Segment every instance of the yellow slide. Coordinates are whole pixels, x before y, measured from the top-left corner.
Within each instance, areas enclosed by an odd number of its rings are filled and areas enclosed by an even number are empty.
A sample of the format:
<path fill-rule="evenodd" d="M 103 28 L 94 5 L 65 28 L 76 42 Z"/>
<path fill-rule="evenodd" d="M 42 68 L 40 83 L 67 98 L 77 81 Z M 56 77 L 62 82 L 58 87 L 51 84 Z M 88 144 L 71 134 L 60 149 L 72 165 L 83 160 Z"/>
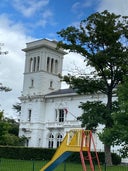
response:
<path fill-rule="evenodd" d="M 88 135 L 89 135 L 89 131 L 87 131 L 87 135 L 84 140 L 84 142 L 82 138 L 83 130 L 81 129 L 73 129 L 75 130 L 70 130 L 66 135 L 60 146 L 59 146 L 51 160 L 39 171 L 51 171 L 56 167 L 70 156 L 72 152 L 80 152 L 80 150 L 84 151 L 88 151 L 89 150 L 90 138 Z"/>

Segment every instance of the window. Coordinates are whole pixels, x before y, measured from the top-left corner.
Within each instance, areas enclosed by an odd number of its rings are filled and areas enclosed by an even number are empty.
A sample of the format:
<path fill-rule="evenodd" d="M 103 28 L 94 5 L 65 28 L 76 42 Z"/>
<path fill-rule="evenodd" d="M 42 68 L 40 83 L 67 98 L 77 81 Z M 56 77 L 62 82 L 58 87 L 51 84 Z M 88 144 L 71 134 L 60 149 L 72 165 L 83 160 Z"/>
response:
<path fill-rule="evenodd" d="M 36 57 L 34 57 L 33 70 L 35 73 L 36 69 Z"/>
<path fill-rule="evenodd" d="M 31 120 L 31 116 L 32 110 L 30 108 L 28 111 L 28 119 L 29 123 Z"/>
<path fill-rule="evenodd" d="M 57 147 L 59 147 L 62 141 L 62 135 L 59 133 L 57 137 Z"/>
<path fill-rule="evenodd" d="M 64 110 L 63 109 L 59 109 L 59 122 L 64 122 Z"/>
<path fill-rule="evenodd" d="M 30 88 L 34 87 L 34 81 L 35 80 L 31 79 L 31 84 Z"/>
<path fill-rule="evenodd" d="M 48 87 L 52 89 L 53 87 L 53 81 L 50 81 L 50 87 Z"/>
<path fill-rule="evenodd" d="M 55 60 L 55 72 L 57 75 L 58 71 L 58 60 Z"/>
<path fill-rule="evenodd" d="M 50 65 L 49 67 L 50 63 L 50 58 L 48 56 L 47 61 L 47 70 L 49 73 L 49 69 Z"/>
<path fill-rule="evenodd" d="M 31 139 L 26 137 L 24 144 L 26 148 L 27 147 L 29 146 L 29 140 Z"/>
<path fill-rule="evenodd" d="M 49 148 L 53 148 L 54 142 L 54 138 L 53 134 L 50 134 L 49 138 L 48 147 Z"/>
<path fill-rule="evenodd" d="M 55 121 L 60 122 L 64 122 L 66 120 L 68 111 L 66 108 L 62 108 L 64 109 L 55 109 Z"/>
<path fill-rule="evenodd" d="M 65 114 L 64 109 L 56 109 L 55 112 L 56 113 L 55 120 L 58 122 L 64 122 L 65 118 Z"/>
<path fill-rule="evenodd" d="M 51 73 L 53 73 L 54 67 L 54 59 L 52 57 L 51 62 Z"/>
<path fill-rule="evenodd" d="M 37 60 L 37 71 L 39 71 L 40 61 L 40 57 L 38 55 Z"/>
<path fill-rule="evenodd" d="M 30 58 L 29 67 L 29 72 L 34 72 L 39 71 L 40 59 L 39 55 L 38 57 Z"/>
<path fill-rule="evenodd" d="M 33 60 L 34 59 L 30 58 L 30 63 L 29 68 L 29 72 L 32 72 L 33 70 Z"/>

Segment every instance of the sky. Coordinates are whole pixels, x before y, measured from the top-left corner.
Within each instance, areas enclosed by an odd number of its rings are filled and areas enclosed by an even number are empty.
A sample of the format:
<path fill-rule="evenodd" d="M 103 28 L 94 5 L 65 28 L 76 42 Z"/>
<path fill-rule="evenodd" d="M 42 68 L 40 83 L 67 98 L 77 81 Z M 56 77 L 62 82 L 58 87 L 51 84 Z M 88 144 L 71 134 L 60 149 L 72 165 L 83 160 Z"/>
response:
<path fill-rule="evenodd" d="M 20 97 L 23 85 L 23 78 L 25 59 L 25 55 L 22 49 L 26 47 L 26 43 L 36 40 L 46 38 L 52 40 L 59 40 L 57 33 L 60 30 L 69 26 L 77 26 L 80 22 L 82 20 L 86 18 L 93 13 L 102 11 L 107 10 L 114 13 L 124 15 L 128 15 L 128 0 L 10 0 L 1 0 L 0 5 L 0 43 L 1 47 L 0 51 L 2 52 L 8 51 L 8 54 L 4 55 L 3 53 L 0 56 L 0 82 L 5 86 L 9 87 L 13 90 L 9 92 L 0 92 L 0 110 L 4 110 L 5 116 L 14 118 L 17 117 L 17 113 L 11 107 L 19 101 L 18 97 Z M 70 53 L 64 56 L 63 73 L 68 70 L 72 71 L 75 67 L 79 67 L 83 66 L 83 59 L 79 54 Z"/>

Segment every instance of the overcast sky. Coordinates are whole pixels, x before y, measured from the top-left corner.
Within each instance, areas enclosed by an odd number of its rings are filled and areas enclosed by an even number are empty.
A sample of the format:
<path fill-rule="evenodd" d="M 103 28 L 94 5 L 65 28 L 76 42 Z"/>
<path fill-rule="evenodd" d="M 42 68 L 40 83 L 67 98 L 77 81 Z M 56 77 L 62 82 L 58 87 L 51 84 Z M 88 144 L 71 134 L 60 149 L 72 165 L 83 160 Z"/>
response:
<path fill-rule="evenodd" d="M 0 92 L 0 109 L 5 111 L 5 115 L 14 117 L 16 116 L 15 111 L 12 110 L 12 105 L 19 101 L 18 98 L 21 94 L 23 83 L 24 64 L 25 56 L 24 52 L 21 51 L 21 49 L 25 48 L 27 42 L 39 39 L 46 38 L 51 39 L 58 40 L 58 36 L 56 32 L 71 25 L 77 25 L 81 20 L 98 11 L 102 11 L 106 9 L 111 12 L 118 14 L 124 15 L 128 15 L 128 0 L 1 0 L 0 5 L 0 43 L 5 44 L 1 46 L 1 51 L 6 51 L 10 52 L 6 55 L 0 55 L 0 83 L 13 89 L 11 91 L 6 93 L 4 92 Z M 83 61 L 80 55 L 75 55 L 71 53 L 71 54 L 66 55 L 64 60 L 63 71 L 66 71 L 68 67 L 71 69 L 75 66 L 80 66 Z"/>

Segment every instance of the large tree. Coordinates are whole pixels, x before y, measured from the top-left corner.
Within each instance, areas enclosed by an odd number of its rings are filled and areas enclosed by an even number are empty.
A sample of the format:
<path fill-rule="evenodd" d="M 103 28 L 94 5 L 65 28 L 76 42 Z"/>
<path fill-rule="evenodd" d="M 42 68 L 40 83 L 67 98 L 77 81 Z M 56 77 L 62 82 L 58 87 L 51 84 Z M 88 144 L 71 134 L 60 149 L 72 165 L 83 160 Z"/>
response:
<path fill-rule="evenodd" d="M 100 137 L 104 144 L 105 150 L 105 160 L 108 165 L 112 164 L 110 149 L 113 142 L 112 137 L 113 133 L 112 129 L 114 124 L 112 116 L 113 111 L 117 110 L 116 104 L 113 100 L 113 94 L 115 94 L 117 85 L 122 82 L 123 75 L 128 73 L 127 67 L 128 63 L 128 18 L 124 16 L 117 15 L 113 13 L 109 13 L 108 11 L 104 11 L 100 13 L 98 12 L 93 14 L 86 19 L 81 21 L 79 27 L 71 26 L 58 32 L 61 39 L 58 44 L 58 48 L 63 48 L 67 50 L 81 54 L 83 58 L 87 65 L 93 68 L 93 73 L 80 75 L 78 76 L 68 74 L 62 78 L 74 89 L 80 94 L 95 93 L 102 93 L 106 95 L 106 103 L 99 101 L 89 102 L 85 103 L 81 103 L 80 107 L 83 109 L 83 113 L 80 118 L 82 122 L 82 126 L 84 126 L 91 129 L 96 130 L 99 124 L 103 124 L 105 126 L 101 136 L 100 133 Z"/>
<path fill-rule="evenodd" d="M 123 84 L 121 84 L 119 85 L 117 90 L 119 106 L 119 110 L 117 112 L 113 113 L 114 125 L 114 127 L 113 132 L 114 130 L 116 134 L 115 141 L 116 143 L 121 145 L 121 147 L 122 147 L 120 151 L 123 157 L 128 157 L 128 76 L 125 76 Z"/>

